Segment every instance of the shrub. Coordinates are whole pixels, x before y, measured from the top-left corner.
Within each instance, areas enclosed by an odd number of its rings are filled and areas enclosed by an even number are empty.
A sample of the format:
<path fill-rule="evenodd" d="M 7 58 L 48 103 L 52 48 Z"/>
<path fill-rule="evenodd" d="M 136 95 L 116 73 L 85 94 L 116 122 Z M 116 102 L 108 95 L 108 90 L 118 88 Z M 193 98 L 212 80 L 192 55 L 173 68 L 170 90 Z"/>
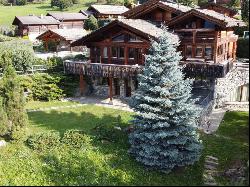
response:
<path fill-rule="evenodd" d="M 4 109 L 3 108 L 2 97 L 0 97 L 0 137 L 2 136 L 6 136 L 4 135 L 8 134 L 9 130 L 10 129 L 7 115 Z"/>
<path fill-rule="evenodd" d="M 14 36 L 16 35 L 16 26 L 12 26 L 0 25 L 0 34 L 13 37 Z"/>
<path fill-rule="evenodd" d="M 27 4 L 27 0 L 16 0 L 16 5 L 20 6 L 25 5 Z"/>
<path fill-rule="evenodd" d="M 28 41 L 20 40 L 10 40 L 12 41 L 1 42 L 0 45 L 0 68 L 4 68 L 7 64 L 5 64 L 5 59 L 6 54 L 10 54 L 8 55 L 11 56 L 11 62 L 15 69 L 18 71 L 26 72 L 29 68 L 30 69 L 32 64 L 34 64 L 36 58 L 34 52 L 32 48 L 32 44 Z"/>
<path fill-rule="evenodd" d="M 98 29 L 98 22 L 96 18 L 92 15 L 91 14 L 87 20 L 86 20 L 84 24 L 84 28 L 87 30 L 94 30 Z"/>
<path fill-rule="evenodd" d="M 23 129 L 28 123 L 28 118 L 24 107 L 25 103 L 24 97 L 23 90 L 16 76 L 16 74 L 14 69 L 10 64 L 4 71 L 1 89 L 0 91 L 0 95 L 2 98 L 2 105 L 3 109 L 7 115 L 8 123 L 8 134 L 9 138 L 16 140 L 20 139 L 22 137 L 23 133 Z"/>
<path fill-rule="evenodd" d="M 0 0 L 0 5 L 4 5 L 4 6 L 8 4 L 8 0 Z"/>
<path fill-rule="evenodd" d="M 59 0 L 59 6 L 58 7 L 62 10 L 70 7 L 74 5 L 73 4 L 72 0 Z"/>
<path fill-rule="evenodd" d="M 64 134 L 62 139 L 61 140 L 62 143 L 68 145 L 66 146 L 70 146 L 74 148 L 85 148 L 89 146 L 91 141 L 91 138 L 85 134 L 84 133 L 83 131 L 75 130 L 67 130 Z"/>
<path fill-rule="evenodd" d="M 60 144 L 60 137 L 59 133 L 53 132 L 46 132 L 44 133 L 37 134 L 30 136 L 27 140 L 27 145 L 31 148 L 35 150 L 37 150 L 41 151 L 53 149 L 59 146 Z"/>
<path fill-rule="evenodd" d="M 249 39 L 239 38 L 237 42 L 237 51 L 236 56 L 239 58 L 249 58 Z"/>
<path fill-rule="evenodd" d="M 59 88 L 57 84 L 59 83 L 60 79 L 60 77 L 55 76 L 51 76 L 48 74 L 33 74 L 32 77 L 33 83 L 31 88 L 33 100 L 41 100 L 45 101 L 58 100 L 62 98 L 64 96 L 63 91 L 63 90 Z"/>

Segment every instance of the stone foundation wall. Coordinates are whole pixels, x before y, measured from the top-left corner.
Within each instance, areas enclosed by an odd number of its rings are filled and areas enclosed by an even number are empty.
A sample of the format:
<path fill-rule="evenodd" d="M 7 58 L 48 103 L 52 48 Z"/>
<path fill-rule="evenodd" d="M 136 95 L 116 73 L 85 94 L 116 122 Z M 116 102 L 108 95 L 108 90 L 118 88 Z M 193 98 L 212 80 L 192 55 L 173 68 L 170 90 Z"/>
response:
<path fill-rule="evenodd" d="M 220 78 L 216 79 L 215 91 L 214 94 L 215 102 L 215 106 L 216 108 L 223 107 L 227 101 L 230 101 L 230 93 L 236 88 L 242 85 L 249 83 L 249 69 L 240 68 L 234 67 L 224 78 Z"/>

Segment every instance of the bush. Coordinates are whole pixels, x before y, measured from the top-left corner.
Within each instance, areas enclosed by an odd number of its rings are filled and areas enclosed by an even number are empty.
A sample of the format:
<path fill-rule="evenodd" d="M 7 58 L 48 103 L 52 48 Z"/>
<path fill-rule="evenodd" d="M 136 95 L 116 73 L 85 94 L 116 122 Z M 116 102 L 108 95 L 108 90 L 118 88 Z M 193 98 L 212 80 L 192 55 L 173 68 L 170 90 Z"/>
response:
<path fill-rule="evenodd" d="M 237 42 L 237 51 L 236 56 L 239 58 L 249 58 L 249 39 L 239 38 Z"/>
<path fill-rule="evenodd" d="M 16 35 L 16 26 L 12 26 L 0 25 L 0 34 L 13 37 L 14 36 Z"/>
<path fill-rule="evenodd" d="M 62 98 L 64 96 L 63 91 L 63 90 L 59 88 L 57 84 L 60 82 L 60 77 L 55 76 L 51 76 L 48 74 L 35 74 L 31 76 L 33 81 L 31 88 L 32 96 L 34 100 L 40 100 L 45 101 L 58 100 Z"/>
<path fill-rule="evenodd" d="M 0 0 L 0 5 L 4 5 L 4 6 L 8 4 L 8 0 Z"/>
<path fill-rule="evenodd" d="M 243 37 L 244 33 L 244 31 L 249 31 L 249 26 L 244 26 L 246 27 L 235 27 L 234 31 L 236 35 L 240 36 L 238 37 Z"/>
<path fill-rule="evenodd" d="M 27 0 L 16 0 L 16 5 L 20 6 L 25 5 L 27 4 Z"/>
<path fill-rule="evenodd" d="M 84 22 L 84 28 L 87 30 L 94 30 L 98 29 L 98 22 L 96 18 L 92 15 L 90 15 L 88 19 Z"/>
<path fill-rule="evenodd" d="M 89 146 L 91 141 L 91 138 L 85 134 L 84 133 L 83 131 L 75 130 L 67 130 L 64 134 L 62 139 L 61 140 L 62 143 L 68 145 L 66 146 L 70 146 L 74 148 L 85 148 Z"/>
<path fill-rule="evenodd" d="M 59 133 L 51 132 L 46 132 L 44 133 L 37 134 L 30 136 L 27 140 L 27 145 L 31 148 L 35 150 L 37 150 L 41 151 L 53 149 L 59 146 L 60 144 L 60 137 Z"/>
<path fill-rule="evenodd" d="M 7 64 L 5 62 L 6 60 L 4 59 L 7 53 L 10 57 L 11 55 L 11 62 L 14 67 L 17 71 L 27 72 L 27 70 L 31 68 L 32 64 L 34 64 L 36 58 L 33 50 L 32 45 L 29 41 L 19 40 L 10 40 L 12 41 L 1 42 L 0 45 L 0 68 L 4 68 Z"/>

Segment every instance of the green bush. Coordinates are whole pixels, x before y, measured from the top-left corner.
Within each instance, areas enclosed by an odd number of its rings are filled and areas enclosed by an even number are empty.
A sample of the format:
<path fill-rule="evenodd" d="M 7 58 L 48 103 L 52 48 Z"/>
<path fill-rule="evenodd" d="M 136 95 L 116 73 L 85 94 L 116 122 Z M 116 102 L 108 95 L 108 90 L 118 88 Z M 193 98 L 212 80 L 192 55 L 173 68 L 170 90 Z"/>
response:
<path fill-rule="evenodd" d="M 249 39 L 239 38 L 237 42 L 237 51 L 236 56 L 239 58 L 249 58 Z"/>
<path fill-rule="evenodd" d="M 27 4 L 27 0 L 16 0 L 16 5 L 20 6 L 25 5 Z"/>
<path fill-rule="evenodd" d="M 89 147 L 89 146 L 91 142 L 91 138 L 84 133 L 83 131 L 75 130 L 67 130 L 64 134 L 62 140 L 61 138 L 61 143 L 62 143 L 68 146 L 75 148 L 85 148 Z"/>
<path fill-rule="evenodd" d="M 13 37 L 14 36 L 16 35 L 16 26 L 12 26 L 0 25 L 0 34 Z"/>
<path fill-rule="evenodd" d="M 87 30 L 94 30 L 98 29 L 99 25 L 98 27 L 98 22 L 96 18 L 92 15 L 90 15 L 88 19 L 84 22 L 84 28 Z"/>
<path fill-rule="evenodd" d="M 48 74 L 33 74 L 32 77 L 33 83 L 31 87 L 32 96 L 34 100 L 40 100 L 45 101 L 58 100 L 62 98 L 64 96 L 63 91 L 63 90 L 59 88 L 57 84 L 60 82 L 60 77 L 54 76 L 52 76 Z"/>
<path fill-rule="evenodd" d="M 53 149 L 59 146 L 60 144 L 60 137 L 59 133 L 53 132 L 46 132 L 44 133 L 37 134 L 30 136 L 27 140 L 27 145 L 31 148 L 35 150 L 37 150 L 41 151 Z"/>
<path fill-rule="evenodd" d="M 33 50 L 32 45 L 29 41 L 21 40 L 17 39 L 19 40 L 14 40 L 3 42 L 0 43 L 0 68 L 4 68 L 7 64 L 6 63 L 5 57 L 7 53 L 9 57 L 10 55 L 11 57 L 11 62 L 15 69 L 18 71 L 26 72 L 27 70 L 31 68 L 32 64 L 34 64 L 35 60 L 36 60 L 35 55 Z"/>
<path fill-rule="evenodd" d="M 246 27 L 235 27 L 234 31 L 236 35 L 240 36 L 238 37 L 243 37 L 244 33 L 244 31 L 249 31 L 249 26 L 244 26 Z"/>
<path fill-rule="evenodd" d="M 4 6 L 8 4 L 8 0 L 0 0 L 0 5 L 4 5 Z"/>

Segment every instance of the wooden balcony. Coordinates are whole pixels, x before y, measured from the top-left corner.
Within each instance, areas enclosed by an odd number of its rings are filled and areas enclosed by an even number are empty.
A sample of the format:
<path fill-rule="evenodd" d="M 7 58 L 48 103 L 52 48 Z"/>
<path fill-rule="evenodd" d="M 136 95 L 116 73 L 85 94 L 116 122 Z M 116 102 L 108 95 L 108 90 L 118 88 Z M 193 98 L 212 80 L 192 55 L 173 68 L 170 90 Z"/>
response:
<path fill-rule="evenodd" d="M 68 74 L 81 74 L 90 76 L 101 77 L 124 78 L 130 78 L 135 77 L 143 71 L 143 66 L 133 65 L 126 65 L 108 64 L 94 63 L 90 63 L 90 61 L 85 62 L 81 62 L 65 61 L 64 64 L 64 72 Z M 212 63 L 193 61 L 195 62 L 189 61 L 182 61 L 180 64 L 184 66 L 184 72 L 187 77 L 195 78 L 199 77 L 208 78 L 223 78 L 230 70 L 233 66 L 233 61 L 222 64 L 216 63 Z"/>
<path fill-rule="evenodd" d="M 90 63 L 90 61 L 84 62 L 79 62 L 65 61 L 64 64 L 64 72 L 70 74 L 81 74 L 90 76 L 103 77 L 122 78 L 129 78 L 136 77 L 142 70 L 143 66 L 133 65 L 124 65 L 108 64 L 94 63 Z"/>
<path fill-rule="evenodd" d="M 212 79 L 217 78 L 222 78 L 230 71 L 233 66 L 233 61 L 227 62 L 222 64 L 218 63 L 213 63 L 215 62 L 210 63 L 204 62 L 198 62 L 182 61 L 181 64 L 182 65 L 184 66 L 184 71 L 187 77 L 195 78 L 198 77 L 208 78 Z"/>

